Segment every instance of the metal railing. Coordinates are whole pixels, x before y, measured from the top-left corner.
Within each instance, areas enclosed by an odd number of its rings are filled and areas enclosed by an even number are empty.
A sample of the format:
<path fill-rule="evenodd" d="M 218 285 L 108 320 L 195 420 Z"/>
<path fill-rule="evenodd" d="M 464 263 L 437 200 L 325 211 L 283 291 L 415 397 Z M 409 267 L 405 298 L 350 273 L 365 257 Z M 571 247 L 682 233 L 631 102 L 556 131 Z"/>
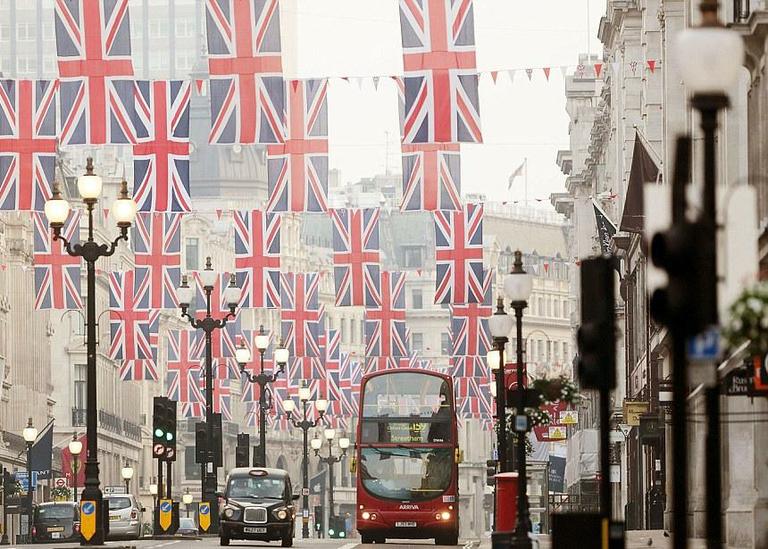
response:
<path fill-rule="evenodd" d="M 104 410 L 98 410 L 98 422 L 100 427 L 108 431 L 125 436 L 136 441 L 141 441 L 141 427 L 134 423 L 109 413 Z M 81 427 L 86 426 L 87 418 L 87 410 L 82 408 L 72 408 L 72 426 Z"/>

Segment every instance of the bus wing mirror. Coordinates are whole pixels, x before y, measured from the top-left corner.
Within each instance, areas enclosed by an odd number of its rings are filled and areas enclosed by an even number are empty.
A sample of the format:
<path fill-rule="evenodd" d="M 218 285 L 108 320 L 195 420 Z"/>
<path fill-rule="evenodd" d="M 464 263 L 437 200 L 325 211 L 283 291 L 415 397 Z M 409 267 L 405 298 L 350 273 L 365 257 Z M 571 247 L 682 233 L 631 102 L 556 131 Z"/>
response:
<path fill-rule="evenodd" d="M 462 450 L 458 448 L 455 451 L 455 460 L 457 464 L 459 464 L 463 463 L 464 459 L 464 455 L 463 450 Z"/>
<path fill-rule="evenodd" d="M 300 494 L 297 493 L 292 495 L 292 499 L 293 501 L 297 501 L 300 497 Z"/>
<path fill-rule="evenodd" d="M 357 461 L 355 457 L 353 457 L 350 461 L 349 470 L 351 474 L 355 474 L 356 473 L 357 465 Z"/>

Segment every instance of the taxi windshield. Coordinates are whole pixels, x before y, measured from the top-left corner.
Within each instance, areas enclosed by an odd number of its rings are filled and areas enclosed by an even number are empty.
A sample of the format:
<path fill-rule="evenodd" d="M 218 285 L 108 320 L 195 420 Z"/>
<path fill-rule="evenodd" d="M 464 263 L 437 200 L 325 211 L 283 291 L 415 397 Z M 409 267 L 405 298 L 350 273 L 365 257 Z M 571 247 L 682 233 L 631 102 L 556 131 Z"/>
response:
<path fill-rule="evenodd" d="M 230 478 L 227 489 L 227 497 L 232 498 L 259 498 L 282 499 L 285 493 L 285 482 L 283 478 L 265 477 L 242 477 Z"/>

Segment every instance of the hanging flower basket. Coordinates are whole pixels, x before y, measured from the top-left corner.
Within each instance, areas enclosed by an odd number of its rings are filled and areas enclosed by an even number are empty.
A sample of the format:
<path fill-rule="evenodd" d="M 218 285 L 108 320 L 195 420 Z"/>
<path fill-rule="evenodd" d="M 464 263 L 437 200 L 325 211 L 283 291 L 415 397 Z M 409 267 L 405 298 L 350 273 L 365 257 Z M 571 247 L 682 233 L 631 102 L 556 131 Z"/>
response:
<path fill-rule="evenodd" d="M 748 352 L 752 356 L 765 356 L 768 351 L 768 282 L 761 282 L 744 290 L 730 307 L 728 313 L 729 317 L 723 329 L 723 336 L 728 350 L 733 351 L 745 342 L 749 342 Z"/>
<path fill-rule="evenodd" d="M 64 486 L 60 487 L 55 487 L 51 489 L 51 495 L 55 501 L 65 501 L 71 498 L 71 494 L 70 489 Z"/>
<path fill-rule="evenodd" d="M 580 397 L 575 383 L 565 376 L 559 376 L 555 378 L 540 378 L 533 381 L 532 387 L 540 393 L 540 397 L 543 403 L 548 403 L 565 402 L 571 404 L 577 403 Z"/>

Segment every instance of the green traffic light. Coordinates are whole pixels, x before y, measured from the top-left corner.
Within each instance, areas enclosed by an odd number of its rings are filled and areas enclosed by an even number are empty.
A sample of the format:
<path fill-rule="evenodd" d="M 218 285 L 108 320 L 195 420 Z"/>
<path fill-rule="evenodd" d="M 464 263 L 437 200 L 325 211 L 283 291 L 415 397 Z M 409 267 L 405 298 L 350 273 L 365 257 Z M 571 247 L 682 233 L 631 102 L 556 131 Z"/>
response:
<path fill-rule="evenodd" d="M 162 438 L 164 433 L 163 429 L 157 428 L 154 433 L 156 438 Z"/>
<path fill-rule="evenodd" d="M 168 441 L 172 441 L 174 437 L 173 433 L 169 432 L 166 433 L 166 438 Z"/>

